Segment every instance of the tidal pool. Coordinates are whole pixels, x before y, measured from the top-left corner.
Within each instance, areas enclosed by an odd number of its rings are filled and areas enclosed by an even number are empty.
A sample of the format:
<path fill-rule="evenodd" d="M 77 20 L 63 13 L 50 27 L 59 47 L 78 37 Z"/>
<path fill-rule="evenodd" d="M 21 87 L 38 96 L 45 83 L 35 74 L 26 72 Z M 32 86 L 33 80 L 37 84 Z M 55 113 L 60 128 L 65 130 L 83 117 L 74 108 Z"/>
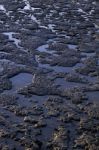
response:
<path fill-rule="evenodd" d="M 12 36 L 19 33 L 11 32 L 4 32 L 3 34 L 7 36 L 8 36 L 9 40 L 13 42 L 16 46 L 16 47 L 21 48 L 19 45 L 21 42 L 20 40 Z"/>
<path fill-rule="evenodd" d="M 10 78 L 10 79 L 12 83 L 13 88 L 12 86 L 12 88 L 16 90 L 16 89 L 23 88 L 25 86 L 26 86 L 32 82 L 33 75 L 28 73 L 20 73 L 20 74 L 13 76 L 15 77 Z"/>
<path fill-rule="evenodd" d="M 99 104 L 99 91 L 94 91 L 90 92 L 86 92 L 86 94 L 88 97 L 90 102 L 95 102 Z"/>

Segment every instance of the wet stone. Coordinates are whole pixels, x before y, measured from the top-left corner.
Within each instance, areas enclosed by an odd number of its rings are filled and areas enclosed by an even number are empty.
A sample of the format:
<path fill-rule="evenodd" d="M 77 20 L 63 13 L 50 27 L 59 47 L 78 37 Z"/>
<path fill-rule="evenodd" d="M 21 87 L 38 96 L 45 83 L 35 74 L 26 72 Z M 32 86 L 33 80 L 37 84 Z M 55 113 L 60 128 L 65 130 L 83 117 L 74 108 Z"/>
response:
<path fill-rule="evenodd" d="M 16 102 L 17 98 L 17 97 L 13 95 L 7 94 L 1 94 L 0 97 L 0 107 L 1 105 L 4 106 L 15 105 L 17 101 Z"/>
<path fill-rule="evenodd" d="M 83 77 L 82 77 L 79 75 L 75 73 L 76 74 L 67 74 L 65 78 L 65 80 L 69 81 L 70 82 L 75 82 L 82 83 L 86 83 L 84 84 L 88 83 L 87 79 Z"/>
<path fill-rule="evenodd" d="M 78 148 L 83 149 L 95 149 L 99 148 L 98 144 L 98 140 L 97 142 L 98 138 L 97 136 L 99 135 L 96 134 L 92 136 L 89 134 L 91 133 L 87 134 L 89 133 L 84 133 L 74 142 L 76 143 L 74 147 L 74 149 L 80 149 Z M 96 140 L 95 141 L 95 139 L 96 139 Z"/>
<path fill-rule="evenodd" d="M 12 84 L 11 84 L 10 80 L 9 80 L 6 78 L 0 78 L 0 93 L 4 91 L 5 90 L 10 90 L 12 88 Z"/>
<path fill-rule="evenodd" d="M 33 83 L 28 86 L 22 89 L 20 89 L 19 93 L 28 95 L 30 94 L 43 95 L 41 96 L 45 95 L 56 94 L 58 93 L 57 85 L 54 85 L 50 79 L 46 78 L 46 76 L 44 75 L 40 76 L 42 75 L 38 75 L 36 76 L 35 74 L 32 82 Z"/>
<path fill-rule="evenodd" d="M 69 131 L 65 129 L 65 128 L 60 126 L 58 129 L 56 129 L 53 135 L 52 146 L 49 146 L 53 148 L 51 149 L 58 149 L 62 148 L 63 149 L 67 149 L 68 142 L 69 138 Z"/>

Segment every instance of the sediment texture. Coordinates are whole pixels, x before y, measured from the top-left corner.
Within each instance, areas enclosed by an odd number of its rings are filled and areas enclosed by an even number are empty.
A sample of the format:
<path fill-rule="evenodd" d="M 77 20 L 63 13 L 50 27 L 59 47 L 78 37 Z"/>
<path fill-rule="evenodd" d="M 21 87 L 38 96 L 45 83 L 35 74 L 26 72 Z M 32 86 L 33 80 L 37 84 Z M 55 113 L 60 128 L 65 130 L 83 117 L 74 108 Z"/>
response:
<path fill-rule="evenodd" d="M 99 150 L 99 4 L 98 0 L 95 1 L 91 0 L 40 0 L 0 0 L 0 150 Z"/>

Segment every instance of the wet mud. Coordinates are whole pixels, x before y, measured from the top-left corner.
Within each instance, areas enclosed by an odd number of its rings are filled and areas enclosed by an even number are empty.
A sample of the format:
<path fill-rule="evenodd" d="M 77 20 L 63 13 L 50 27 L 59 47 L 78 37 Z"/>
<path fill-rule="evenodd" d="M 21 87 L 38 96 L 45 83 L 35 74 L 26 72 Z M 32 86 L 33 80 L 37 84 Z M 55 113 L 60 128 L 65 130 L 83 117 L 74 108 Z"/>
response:
<path fill-rule="evenodd" d="M 7 0 L 2 0 L 0 3 L 0 150 L 99 150 L 99 2 L 90 0 L 79 1 L 67 0 L 52 0 L 48 1 L 44 0 L 23 0 L 17 1 Z"/>

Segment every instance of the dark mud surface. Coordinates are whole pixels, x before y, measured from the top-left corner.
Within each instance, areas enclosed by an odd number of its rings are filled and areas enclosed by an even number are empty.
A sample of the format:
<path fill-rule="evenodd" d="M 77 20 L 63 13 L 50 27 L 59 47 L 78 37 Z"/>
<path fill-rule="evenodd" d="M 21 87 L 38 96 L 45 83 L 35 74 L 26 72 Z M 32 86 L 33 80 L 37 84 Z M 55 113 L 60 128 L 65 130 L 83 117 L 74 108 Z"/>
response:
<path fill-rule="evenodd" d="M 13 0 L 0 0 L 0 150 L 99 150 L 99 4 L 98 0 L 95 1 L 91 0 L 65 0 Z"/>

